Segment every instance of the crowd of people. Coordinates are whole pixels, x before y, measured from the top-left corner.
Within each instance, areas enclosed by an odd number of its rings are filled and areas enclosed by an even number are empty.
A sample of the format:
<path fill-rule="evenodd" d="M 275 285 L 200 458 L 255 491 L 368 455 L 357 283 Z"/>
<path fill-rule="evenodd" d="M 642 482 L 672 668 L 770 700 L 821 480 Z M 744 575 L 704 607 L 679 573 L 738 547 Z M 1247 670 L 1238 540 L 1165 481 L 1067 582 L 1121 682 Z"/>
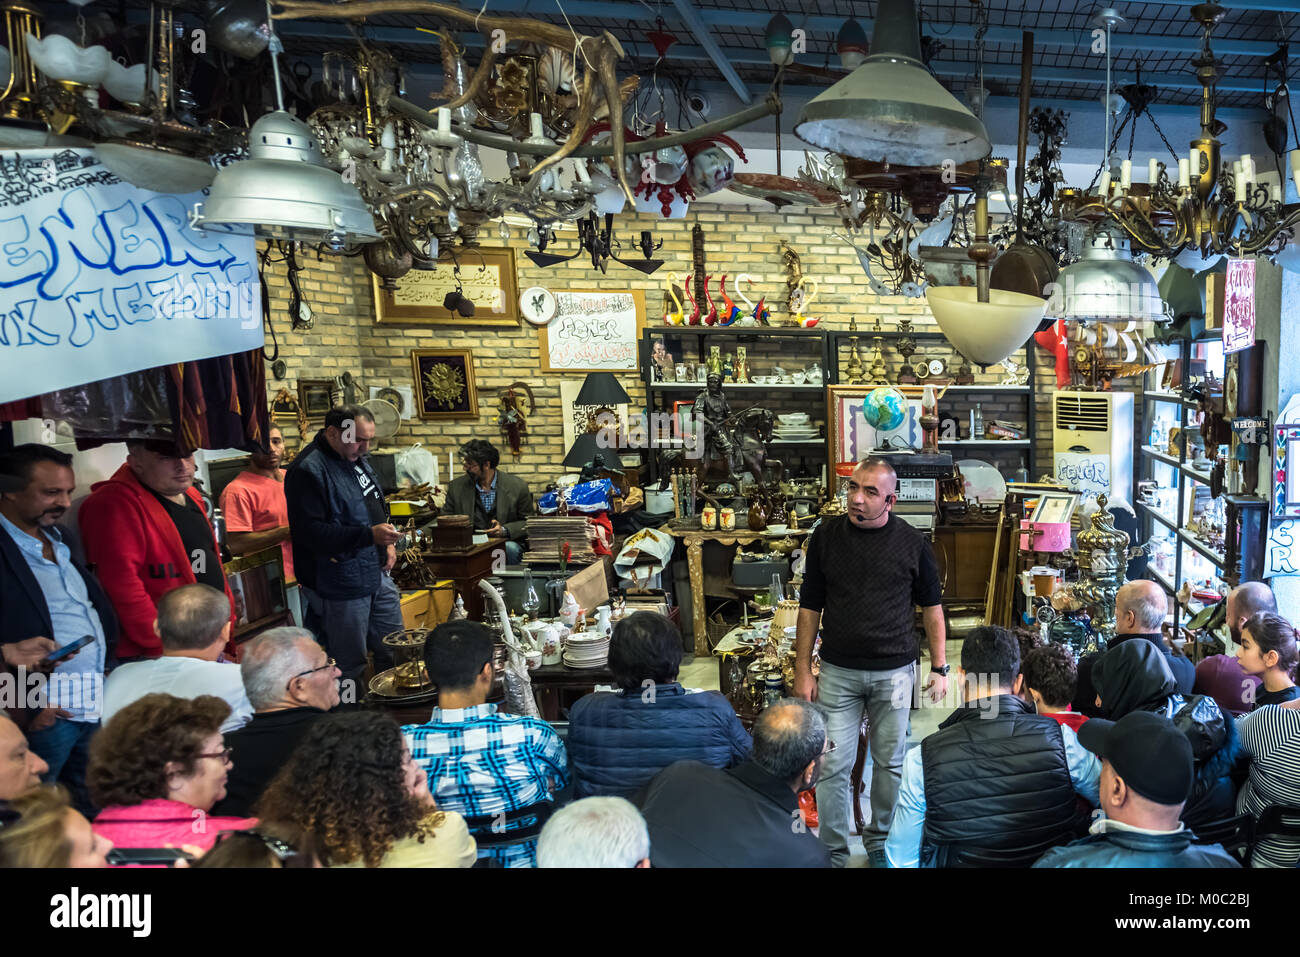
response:
<path fill-rule="evenodd" d="M 231 662 L 229 593 L 197 575 L 149 597 L 152 620 L 127 628 L 58 525 L 73 484 L 68 463 L 30 446 L 1 460 L 0 597 L 15 600 L 4 615 L 30 627 L 0 636 L 5 665 L 57 677 L 63 664 L 45 660 L 74 633 L 88 636 L 78 652 L 107 678 L 102 701 L 64 699 L 0 716 L 0 867 L 179 863 L 202 867 L 832 867 L 849 858 L 849 777 L 865 712 L 871 724 L 871 812 L 860 836 L 872 867 L 1238 867 L 1248 849 L 1254 866 L 1295 867 L 1300 847 L 1288 814 L 1300 816 L 1300 703 L 1296 692 L 1297 634 L 1262 583 L 1244 583 L 1227 597 L 1227 611 L 1237 656 L 1193 666 L 1160 635 L 1165 598 L 1147 582 L 1128 582 L 1116 596 L 1118 634 L 1105 651 L 1078 661 L 1060 644 L 1034 645 L 995 625 L 965 635 L 955 674 L 946 662 L 932 557 L 889 512 L 897 485 L 890 468 L 868 461 L 854 475 L 849 514 L 820 529 L 810 548 L 797 631 L 795 695 L 767 706 L 747 730 L 723 695 L 681 685 L 682 637 L 667 617 L 640 611 L 617 622 L 608 662 L 617 688 L 589 693 L 570 707 L 566 730 L 493 704 L 494 640 L 481 624 L 455 619 L 435 628 L 426 644 L 424 665 L 439 694 L 426 722 L 400 726 L 386 713 L 340 700 L 339 685 L 357 661 L 341 662 L 311 628 L 276 627 L 244 643 Z M 929 705 L 944 699 L 950 674 L 962 694 L 959 706 L 925 739 L 909 741 L 912 711 L 927 704 L 903 638 L 912 606 L 921 606 L 930 649 Z M 899 556 L 885 590 L 853 594 L 853 571 L 885 542 Z M 374 535 L 352 543 L 356 568 L 327 570 L 332 577 L 382 574 L 387 546 Z M 328 490 L 336 468 L 362 489 L 353 458 L 321 452 L 308 481 Z M 363 622 L 383 583 L 368 597 L 335 596 L 316 611 Z M 327 572 L 294 535 L 295 565 Z M 824 660 L 820 676 L 808 666 L 820 621 Z M 115 491 L 148 512 L 160 503 L 131 488 Z M 328 539 L 324 518 L 307 516 L 308 534 Z M 136 652 L 128 664 L 111 664 L 123 640 Z M 816 792 L 816 823 L 800 799 Z M 363 655 L 368 638 L 358 631 L 353 651 Z"/>

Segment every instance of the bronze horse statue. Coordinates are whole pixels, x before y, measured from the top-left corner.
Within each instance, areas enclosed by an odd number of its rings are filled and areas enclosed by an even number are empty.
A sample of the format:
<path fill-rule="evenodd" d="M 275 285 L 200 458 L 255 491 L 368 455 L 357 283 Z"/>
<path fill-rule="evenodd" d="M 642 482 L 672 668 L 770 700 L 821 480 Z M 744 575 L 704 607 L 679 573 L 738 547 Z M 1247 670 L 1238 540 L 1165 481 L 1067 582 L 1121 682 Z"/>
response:
<path fill-rule="evenodd" d="M 732 441 L 733 451 L 730 457 L 719 456 L 704 448 L 704 455 L 697 459 L 688 458 L 686 450 L 671 449 L 663 454 L 662 463 L 664 475 L 676 468 L 689 468 L 694 461 L 697 480 L 702 488 L 706 482 L 737 482 L 737 477 L 743 470 L 751 473 L 760 489 L 766 489 L 765 474 L 770 467 L 773 471 L 773 482 L 779 482 L 784 474 L 783 464 L 779 460 L 768 457 L 768 446 L 771 440 L 776 416 L 770 409 L 751 407 L 729 416 L 723 426 Z M 704 447 L 704 439 L 701 434 L 698 441 Z"/>

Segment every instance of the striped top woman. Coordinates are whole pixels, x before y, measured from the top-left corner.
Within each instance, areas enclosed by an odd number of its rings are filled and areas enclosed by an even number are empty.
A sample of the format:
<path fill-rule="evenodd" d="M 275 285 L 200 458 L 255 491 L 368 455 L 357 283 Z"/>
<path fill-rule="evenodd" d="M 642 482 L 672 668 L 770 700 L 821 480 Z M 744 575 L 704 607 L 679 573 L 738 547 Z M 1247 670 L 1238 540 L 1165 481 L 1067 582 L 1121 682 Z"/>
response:
<path fill-rule="evenodd" d="M 1249 778 L 1237 796 L 1237 813 L 1251 813 L 1257 820 L 1268 807 L 1276 805 L 1300 807 L 1300 711 L 1287 706 L 1265 705 L 1236 721 L 1241 745 L 1252 759 Z M 1258 839 L 1252 858 L 1253 867 L 1295 867 L 1300 856 L 1300 837 L 1274 835 Z"/>

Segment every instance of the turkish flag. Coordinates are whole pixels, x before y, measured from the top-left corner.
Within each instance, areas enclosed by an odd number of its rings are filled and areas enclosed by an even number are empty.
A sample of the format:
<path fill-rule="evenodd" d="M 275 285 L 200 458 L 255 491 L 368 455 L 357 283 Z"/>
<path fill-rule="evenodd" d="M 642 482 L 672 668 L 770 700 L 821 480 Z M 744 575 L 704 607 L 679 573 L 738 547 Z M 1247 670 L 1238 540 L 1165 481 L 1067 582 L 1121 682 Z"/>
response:
<path fill-rule="evenodd" d="M 1070 371 L 1066 327 L 1064 320 L 1058 320 L 1045 330 L 1034 334 L 1034 338 L 1037 344 L 1048 352 L 1054 352 L 1056 357 L 1056 367 L 1057 387 L 1063 389 L 1068 387 L 1070 383 Z"/>

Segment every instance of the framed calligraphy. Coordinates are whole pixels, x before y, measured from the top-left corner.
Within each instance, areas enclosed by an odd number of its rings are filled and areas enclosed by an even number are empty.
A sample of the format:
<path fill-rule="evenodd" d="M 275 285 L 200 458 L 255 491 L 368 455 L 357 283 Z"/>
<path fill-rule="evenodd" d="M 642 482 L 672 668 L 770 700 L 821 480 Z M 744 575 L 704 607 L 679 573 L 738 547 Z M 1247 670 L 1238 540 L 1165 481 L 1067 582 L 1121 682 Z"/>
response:
<path fill-rule="evenodd" d="M 556 290 L 557 314 L 547 325 L 539 328 L 541 365 L 544 372 L 637 371 L 640 338 L 645 322 L 645 300 L 643 291 Z"/>
<path fill-rule="evenodd" d="M 396 290 L 385 289 L 377 276 L 371 275 L 376 320 L 378 324 L 475 327 L 490 326 L 517 326 L 520 318 L 514 252 L 511 248 L 476 247 L 459 253 L 459 276 L 455 271 L 455 263 L 448 257 L 440 260 L 435 270 L 412 270 L 396 281 Z M 467 317 L 443 307 L 445 297 L 458 289 L 458 278 L 460 291 L 475 305 L 474 315 Z"/>

